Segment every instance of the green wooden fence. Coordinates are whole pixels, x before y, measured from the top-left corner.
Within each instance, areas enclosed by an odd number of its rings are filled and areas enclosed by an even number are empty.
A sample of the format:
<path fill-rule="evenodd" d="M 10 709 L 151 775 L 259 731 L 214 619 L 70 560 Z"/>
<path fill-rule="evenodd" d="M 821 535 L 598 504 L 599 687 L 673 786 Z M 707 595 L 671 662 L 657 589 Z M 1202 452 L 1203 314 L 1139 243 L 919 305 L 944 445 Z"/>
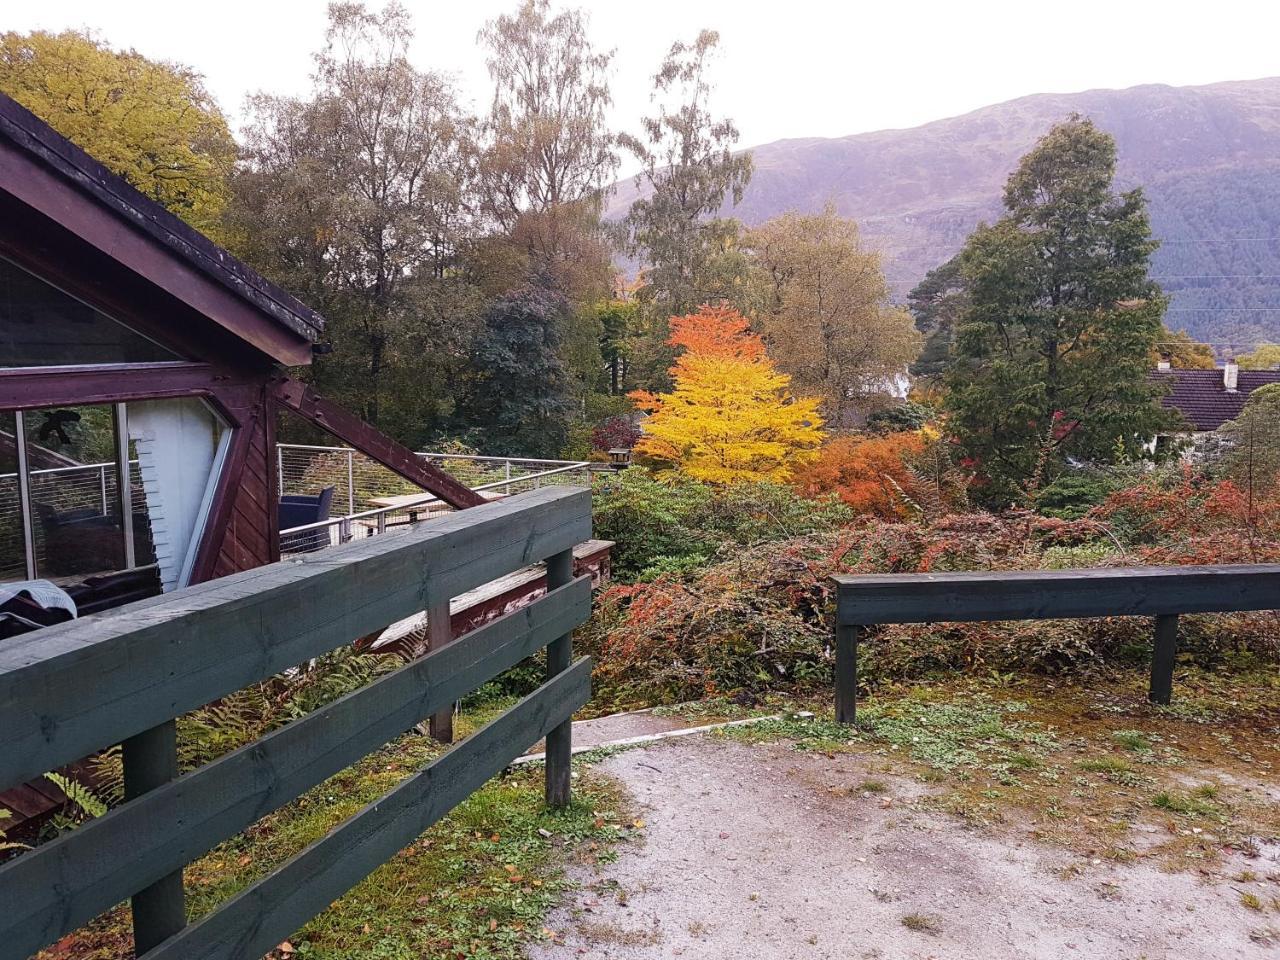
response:
<path fill-rule="evenodd" d="M 236 575 L 18 638 L 0 646 L 0 789 L 123 742 L 126 803 L 0 868 L 0 959 L 24 958 L 130 897 L 138 954 L 152 960 L 259 958 L 400 850 L 538 740 L 547 737 L 547 798 L 555 806 L 569 801 L 570 717 L 590 696 L 590 661 L 572 661 L 571 631 L 590 615 L 590 582 L 572 578 L 572 547 L 590 538 L 590 491 L 556 486 L 445 516 L 400 534 L 369 539 Z M 548 679 L 534 693 L 211 913 L 188 925 L 182 891 L 182 867 L 545 646 L 548 650 Z M 207 765 L 178 776 L 174 718 L 525 566 L 546 561 L 547 595 Z"/>
<path fill-rule="evenodd" d="M 894 623 L 957 622 L 1134 616 L 1154 617 L 1150 700 L 1162 704 L 1170 703 L 1177 646 L 1178 618 L 1183 614 L 1280 609 L 1280 565 L 1260 565 L 1100 568 L 1045 571 L 992 571 L 910 574 L 834 575 L 837 596 L 835 651 L 835 714 L 838 722 L 855 723 L 857 679 L 857 648 L 862 633 L 872 625 Z"/>

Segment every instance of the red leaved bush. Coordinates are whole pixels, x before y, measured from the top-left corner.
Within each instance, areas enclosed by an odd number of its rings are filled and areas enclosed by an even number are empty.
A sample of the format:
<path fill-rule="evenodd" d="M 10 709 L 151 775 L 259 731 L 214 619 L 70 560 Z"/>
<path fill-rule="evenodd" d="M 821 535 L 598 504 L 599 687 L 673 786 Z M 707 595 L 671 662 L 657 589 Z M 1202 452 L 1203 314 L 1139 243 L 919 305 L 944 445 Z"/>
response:
<path fill-rule="evenodd" d="M 823 447 L 816 461 L 798 472 L 792 483 L 803 493 L 810 496 L 834 492 L 847 504 L 860 512 L 886 519 L 900 519 L 911 515 L 910 507 L 916 496 L 916 481 L 908 466 L 909 459 L 923 453 L 926 445 L 919 433 L 902 432 L 870 437 L 839 437 Z"/>
<path fill-rule="evenodd" d="M 1228 482 L 1207 482 L 1190 474 L 1169 488 L 1153 479 L 1115 494 L 1089 518 L 1074 521 L 1041 517 L 1029 511 L 956 514 L 927 523 L 868 520 L 865 524 L 750 547 L 694 575 L 606 589 L 581 640 L 596 659 L 597 707 L 692 700 L 708 695 L 829 687 L 832 595 L 827 579 L 834 573 L 915 572 L 982 569 L 1005 570 L 1169 563 L 1280 561 L 1280 502 L 1252 515 L 1266 518 L 1253 524 L 1239 489 Z M 1150 621 L 1140 618 L 957 624 L 907 624 L 875 628 L 865 638 L 860 659 L 861 678 L 869 684 L 955 670 L 1087 671 L 1111 664 L 1142 666 L 1149 655 Z M 1275 660 L 1280 651 L 1274 613 L 1183 617 L 1179 651 L 1211 662 L 1227 651 L 1246 650 Z"/>
<path fill-rule="evenodd" d="M 1212 481 L 1186 467 L 1174 484 L 1163 484 L 1154 478 L 1114 493 L 1093 513 L 1096 518 L 1107 522 L 1119 538 L 1137 545 L 1129 561 L 1140 564 L 1202 565 L 1207 564 L 1280 562 L 1280 498 L 1273 493 L 1268 500 L 1252 499 L 1230 480 Z"/>

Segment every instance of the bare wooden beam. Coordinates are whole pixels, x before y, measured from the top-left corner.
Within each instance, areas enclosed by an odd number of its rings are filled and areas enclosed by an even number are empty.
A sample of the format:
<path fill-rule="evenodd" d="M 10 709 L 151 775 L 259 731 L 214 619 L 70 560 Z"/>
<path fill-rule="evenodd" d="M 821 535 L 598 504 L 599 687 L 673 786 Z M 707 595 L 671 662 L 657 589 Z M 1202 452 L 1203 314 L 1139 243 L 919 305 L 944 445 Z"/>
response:
<path fill-rule="evenodd" d="M 460 509 L 480 505 L 485 499 L 445 472 L 425 462 L 413 452 L 334 403 L 322 397 L 307 385 L 288 377 L 282 377 L 274 383 L 274 398 L 284 406 L 344 442 L 453 507 Z"/>

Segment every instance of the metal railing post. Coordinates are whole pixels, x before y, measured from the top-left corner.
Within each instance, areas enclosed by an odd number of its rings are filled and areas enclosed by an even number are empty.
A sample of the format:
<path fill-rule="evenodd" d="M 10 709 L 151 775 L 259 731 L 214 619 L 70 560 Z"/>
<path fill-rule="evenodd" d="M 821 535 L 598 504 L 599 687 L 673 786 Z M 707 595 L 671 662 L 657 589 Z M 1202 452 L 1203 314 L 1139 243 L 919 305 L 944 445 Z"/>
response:
<path fill-rule="evenodd" d="M 35 579 L 37 575 L 36 549 L 30 483 L 29 461 L 26 441 L 25 416 L 23 411 L 19 410 L 14 412 L 18 488 L 19 492 L 19 506 L 22 523 L 25 565 L 27 579 Z"/>
<path fill-rule="evenodd" d="M 117 447 L 117 491 L 119 500 L 125 564 L 125 568 L 133 569 L 136 565 L 136 548 L 134 536 L 131 476 L 128 441 L 127 412 L 125 403 L 118 403 L 114 410 Z"/>
<path fill-rule="evenodd" d="M 565 721 L 547 734 L 545 754 L 545 798 L 548 807 L 557 808 L 568 806 L 571 800 L 572 719 Z M 573 550 L 569 549 L 550 556 L 546 562 L 546 588 L 548 592 L 569 583 L 573 578 Z M 550 679 L 570 668 L 572 661 L 572 632 L 555 639 L 547 647 L 547 677 Z"/>
<path fill-rule="evenodd" d="M 284 469 L 283 452 L 284 446 L 277 444 L 277 464 L 278 494 L 282 497 L 284 494 L 285 488 Z"/>
<path fill-rule="evenodd" d="M 349 514 L 355 514 L 354 477 L 353 461 L 354 451 L 348 449 L 347 456 L 347 473 Z"/>
<path fill-rule="evenodd" d="M 101 513 L 105 516 L 109 514 L 109 510 L 105 464 L 98 467 L 99 479 Z"/>

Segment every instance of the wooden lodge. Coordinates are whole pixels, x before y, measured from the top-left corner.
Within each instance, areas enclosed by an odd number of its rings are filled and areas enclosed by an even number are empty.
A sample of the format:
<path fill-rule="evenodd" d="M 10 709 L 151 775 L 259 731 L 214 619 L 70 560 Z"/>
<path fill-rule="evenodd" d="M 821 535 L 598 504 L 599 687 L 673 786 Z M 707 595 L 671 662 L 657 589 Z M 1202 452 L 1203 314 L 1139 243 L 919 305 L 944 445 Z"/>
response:
<path fill-rule="evenodd" d="M 8 97 L 0 94 L 0 638 L 279 561 L 283 482 L 278 474 L 277 422 L 282 411 L 297 415 L 430 494 L 436 504 L 465 509 L 485 501 L 468 486 L 320 396 L 285 371 L 309 364 L 324 331 L 324 319 L 119 178 Z M 1 827 L 14 836 L 15 825 L 51 812 L 64 800 L 60 790 L 44 779 L 0 795 L 12 816 Z M 484 623 L 502 610 L 461 612 L 466 623 Z M 503 595 L 489 603 L 507 610 L 513 598 Z M 526 577 L 525 594 L 543 588 Z"/>

